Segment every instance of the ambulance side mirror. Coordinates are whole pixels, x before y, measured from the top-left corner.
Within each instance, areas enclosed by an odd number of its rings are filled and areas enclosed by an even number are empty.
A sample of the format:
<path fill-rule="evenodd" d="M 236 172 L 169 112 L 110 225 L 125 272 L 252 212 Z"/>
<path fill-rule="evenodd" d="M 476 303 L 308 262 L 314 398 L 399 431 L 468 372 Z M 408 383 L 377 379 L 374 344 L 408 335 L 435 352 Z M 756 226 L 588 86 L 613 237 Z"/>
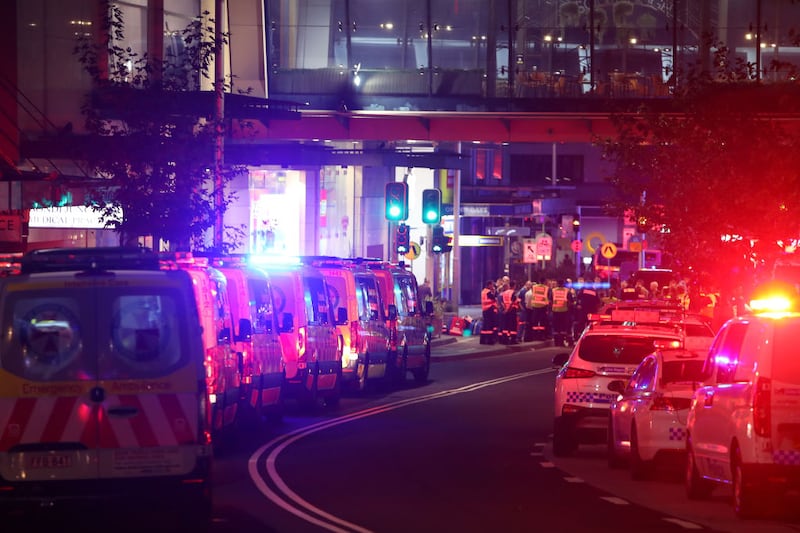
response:
<path fill-rule="evenodd" d="M 394 304 L 389 304 L 388 307 L 388 320 L 393 321 L 397 319 L 397 306 Z"/>
<path fill-rule="evenodd" d="M 341 307 L 337 308 L 337 317 L 336 324 L 339 325 L 343 325 L 347 324 L 348 321 L 347 310 L 345 307 Z"/>
<path fill-rule="evenodd" d="M 424 311 L 425 315 L 426 315 L 430 316 L 434 314 L 434 306 L 432 301 L 426 299 L 425 304 Z"/>
<path fill-rule="evenodd" d="M 230 327 L 223 327 L 218 333 L 217 339 L 219 343 L 227 343 L 231 341 L 231 332 Z"/>

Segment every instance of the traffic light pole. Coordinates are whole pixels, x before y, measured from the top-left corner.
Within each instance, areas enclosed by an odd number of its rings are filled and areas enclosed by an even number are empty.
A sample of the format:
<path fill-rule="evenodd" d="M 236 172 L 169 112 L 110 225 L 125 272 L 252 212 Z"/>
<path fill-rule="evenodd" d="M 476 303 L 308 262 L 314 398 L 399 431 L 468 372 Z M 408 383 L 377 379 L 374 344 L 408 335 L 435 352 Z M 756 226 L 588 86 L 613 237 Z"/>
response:
<path fill-rule="evenodd" d="M 460 206 L 461 168 L 455 169 L 454 184 L 453 207 L 453 243 L 451 253 L 453 274 L 452 279 L 453 279 L 452 302 L 456 316 L 459 316 L 460 290 L 461 281 L 460 252 L 459 244 L 460 224 Z M 462 148 L 460 140 L 456 148 L 456 152 L 460 157 Z"/>

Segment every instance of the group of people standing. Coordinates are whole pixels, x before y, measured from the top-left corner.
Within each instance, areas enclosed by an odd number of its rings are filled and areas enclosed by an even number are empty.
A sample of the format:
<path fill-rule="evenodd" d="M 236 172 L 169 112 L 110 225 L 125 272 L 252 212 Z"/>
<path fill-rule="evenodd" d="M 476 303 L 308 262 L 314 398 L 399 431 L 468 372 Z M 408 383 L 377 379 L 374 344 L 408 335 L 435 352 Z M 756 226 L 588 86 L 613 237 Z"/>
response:
<path fill-rule="evenodd" d="M 537 281 L 529 280 L 520 285 L 506 276 L 496 281 L 487 281 L 481 293 L 482 322 L 480 330 L 480 344 L 515 344 L 523 342 L 553 339 L 555 345 L 560 346 L 572 345 L 586 325 L 588 315 L 598 311 L 602 303 L 596 289 L 579 278 L 576 284 L 563 280 L 551 281 L 541 278 Z"/>

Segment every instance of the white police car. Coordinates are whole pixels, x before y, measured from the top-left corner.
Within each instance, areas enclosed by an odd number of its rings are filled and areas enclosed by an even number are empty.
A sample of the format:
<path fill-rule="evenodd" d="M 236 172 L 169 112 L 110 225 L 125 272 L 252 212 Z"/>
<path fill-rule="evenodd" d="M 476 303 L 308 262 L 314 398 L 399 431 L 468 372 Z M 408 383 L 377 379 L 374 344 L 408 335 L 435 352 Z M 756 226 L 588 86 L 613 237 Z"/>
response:
<path fill-rule="evenodd" d="M 553 359 L 553 366 L 559 368 L 555 381 L 555 413 L 553 436 L 553 453 L 557 456 L 565 456 L 574 452 L 580 444 L 606 444 L 609 424 L 609 407 L 619 394 L 620 386 L 627 382 L 644 357 L 653 352 L 657 343 L 664 344 L 682 340 L 682 331 L 673 325 L 660 325 L 658 311 L 627 309 L 613 311 L 610 320 L 593 322 L 578 341 L 571 353 L 559 353 Z"/>
<path fill-rule="evenodd" d="M 764 298 L 750 303 L 752 314 L 736 317 L 726 322 L 717 334 L 707 357 L 704 369 L 705 385 L 696 391 L 687 421 L 687 461 L 685 482 L 687 495 L 691 500 L 708 497 L 716 485 L 727 485 L 733 487 L 733 502 L 736 515 L 745 518 L 766 514 L 767 506 L 779 502 L 784 495 L 800 491 L 800 359 L 797 348 L 800 335 L 800 313 L 788 311 L 790 300 L 785 298 Z"/>
<path fill-rule="evenodd" d="M 694 391 L 701 385 L 705 353 L 678 347 L 676 342 L 668 346 L 660 347 L 653 353 L 645 357 L 617 398 L 611 403 L 608 448 L 608 461 L 611 468 L 623 466 L 628 458 L 633 479 L 645 479 L 657 462 L 678 463 L 685 459 L 685 437 L 687 416 Z"/>

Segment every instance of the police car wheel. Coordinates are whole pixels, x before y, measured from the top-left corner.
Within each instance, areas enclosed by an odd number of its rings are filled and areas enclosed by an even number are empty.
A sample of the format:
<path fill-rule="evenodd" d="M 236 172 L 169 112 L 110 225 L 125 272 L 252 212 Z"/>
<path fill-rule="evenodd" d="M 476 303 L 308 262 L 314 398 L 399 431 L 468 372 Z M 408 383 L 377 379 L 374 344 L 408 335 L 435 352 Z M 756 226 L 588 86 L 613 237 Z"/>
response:
<path fill-rule="evenodd" d="M 687 436 L 687 448 L 686 471 L 685 488 L 688 499 L 693 500 L 698 500 L 707 499 L 711 494 L 714 488 L 713 483 L 701 477 L 696 464 L 696 460 L 690 442 Z"/>
<path fill-rule="evenodd" d="M 650 478 L 652 471 L 652 462 L 643 460 L 641 457 L 639 450 L 638 437 L 635 424 L 632 424 L 631 430 L 630 447 L 630 466 L 631 476 L 633 480 L 641 481 Z"/>
<path fill-rule="evenodd" d="M 741 519 L 746 519 L 755 518 L 759 516 L 760 507 L 757 488 L 750 485 L 748 480 L 744 473 L 741 456 L 741 453 L 737 447 L 734 454 L 734 462 L 732 466 L 733 480 L 733 503 L 736 516 Z"/>
<path fill-rule="evenodd" d="M 608 438 L 608 445 L 607 456 L 609 469 L 618 469 L 623 468 L 626 464 L 625 458 L 618 453 L 616 449 L 614 432 L 612 422 L 609 423 Z"/>
<path fill-rule="evenodd" d="M 568 456 L 575 452 L 577 448 L 577 444 L 574 437 L 572 430 L 567 421 L 563 420 L 563 416 L 555 419 L 554 425 L 553 442 L 553 452 L 555 456 L 560 457 Z"/>

